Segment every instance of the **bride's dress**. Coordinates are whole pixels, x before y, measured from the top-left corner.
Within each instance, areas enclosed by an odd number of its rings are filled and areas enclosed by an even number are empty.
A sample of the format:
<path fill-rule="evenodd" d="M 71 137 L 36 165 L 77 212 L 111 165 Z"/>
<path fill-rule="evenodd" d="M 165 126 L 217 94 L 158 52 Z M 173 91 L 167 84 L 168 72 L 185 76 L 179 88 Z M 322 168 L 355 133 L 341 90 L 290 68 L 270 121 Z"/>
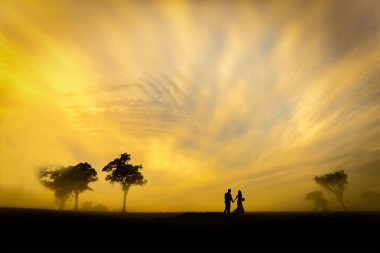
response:
<path fill-rule="evenodd" d="M 240 196 L 238 196 L 237 203 L 237 207 L 233 212 L 233 214 L 238 215 L 243 215 L 245 211 L 244 210 L 243 204 L 242 203 L 245 199 Z"/>

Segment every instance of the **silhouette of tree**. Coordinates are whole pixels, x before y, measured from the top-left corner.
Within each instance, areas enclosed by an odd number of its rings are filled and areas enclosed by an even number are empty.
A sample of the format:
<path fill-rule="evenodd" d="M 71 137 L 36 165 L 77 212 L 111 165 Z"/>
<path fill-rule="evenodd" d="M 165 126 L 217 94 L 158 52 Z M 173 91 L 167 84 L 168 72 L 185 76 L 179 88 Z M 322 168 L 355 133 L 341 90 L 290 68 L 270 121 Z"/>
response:
<path fill-rule="evenodd" d="M 96 171 L 91 165 L 86 162 L 84 163 L 80 163 L 74 166 L 72 166 L 68 167 L 68 172 L 66 176 L 67 177 L 67 181 L 71 187 L 75 201 L 74 211 L 78 209 L 78 202 L 79 194 L 86 190 L 92 190 L 88 185 L 89 183 L 94 182 L 98 180 Z"/>
<path fill-rule="evenodd" d="M 60 208 L 63 209 L 64 204 L 71 194 L 75 199 L 75 203 L 74 210 L 77 210 L 78 206 L 78 202 L 79 194 L 86 190 L 92 190 L 88 185 L 89 183 L 94 182 L 98 180 L 96 170 L 92 168 L 90 164 L 86 163 L 80 163 L 74 166 L 65 167 L 49 168 L 42 168 L 39 173 L 39 178 L 42 184 L 46 187 L 54 191 L 56 198 L 60 200 Z"/>
<path fill-rule="evenodd" d="M 347 174 L 342 170 L 343 171 L 338 171 L 333 173 L 327 174 L 320 176 L 316 176 L 314 179 L 318 184 L 324 187 L 329 190 L 335 195 L 339 202 L 346 211 L 348 211 L 348 210 L 343 201 L 343 193 L 345 189 L 347 182 Z"/>
<path fill-rule="evenodd" d="M 70 188 L 66 181 L 65 176 L 67 172 L 67 168 L 61 166 L 59 167 L 46 167 L 42 168 L 39 172 L 39 179 L 42 184 L 42 185 L 51 190 L 54 191 L 55 196 L 59 203 L 59 204 L 61 211 L 64 207 L 65 203 L 70 196 L 71 192 Z"/>
<path fill-rule="evenodd" d="M 323 193 L 319 191 L 312 191 L 314 192 L 309 192 L 305 197 L 306 200 L 313 200 L 315 204 L 314 207 L 314 211 L 320 211 L 318 210 L 324 211 L 328 211 L 327 200 L 323 197 Z"/>
<path fill-rule="evenodd" d="M 140 171 L 143 168 L 142 165 L 133 165 L 129 163 L 130 159 L 130 154 L 124 153 L 120 155 L 120 158 L 117 158 L 105 166 L 102 171 L 104 171 L 108 173 L 105 179 L 112 184 L 116 182 L 120 184 L 124 193 L 123 206 L 122 212 L 126 212 L 126 196 L 130 187 L 134 185 L 143 185 L 147 183 Z"/>

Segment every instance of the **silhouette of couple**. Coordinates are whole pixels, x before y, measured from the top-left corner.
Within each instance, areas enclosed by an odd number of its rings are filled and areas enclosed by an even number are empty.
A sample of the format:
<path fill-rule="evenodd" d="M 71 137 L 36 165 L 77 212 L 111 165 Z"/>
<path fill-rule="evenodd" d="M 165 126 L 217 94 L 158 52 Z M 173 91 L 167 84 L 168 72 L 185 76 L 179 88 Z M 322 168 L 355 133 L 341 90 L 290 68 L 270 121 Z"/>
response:
<path fill-rule="evenodd" d="M 225 202 L 225 207 L 224 214 L 225 214 L 229 215 L 230 213 L 231 202 L 234 202 L 237 198 L 237 207 L 233 212 L 232 214 L 240 216 L 244 214 L 244 208 L 242 202 L 245 200 L 242 195 L 242 192 L 239 190 L 237 195 L 234 200 L 232 199 L 231 190 L 232 189 L 228 189 L 224 196 Z"/>

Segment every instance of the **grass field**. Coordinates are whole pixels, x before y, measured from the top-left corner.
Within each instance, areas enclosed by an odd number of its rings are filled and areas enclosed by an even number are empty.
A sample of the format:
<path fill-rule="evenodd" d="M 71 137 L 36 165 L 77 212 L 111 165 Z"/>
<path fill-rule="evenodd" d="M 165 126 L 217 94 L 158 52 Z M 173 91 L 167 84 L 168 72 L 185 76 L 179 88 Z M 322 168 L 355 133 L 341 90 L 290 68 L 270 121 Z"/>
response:
<path fill-rule="evenodd" d="M 319 213 L 271 212 L 249 213 L 243 217 L 227 217 L 219 213 L 103 213 L 62 211 L 27 209 L 1 208 L 0 213 L 1 235 L 1 252 L 21 251 L 26 252 L 85 252 L 138 252 L 184 252 L 221 252 L 225 251 L 234 252 L 240 251 L 251 252 L 373 252 L 380 250 L 380 212 Z"/>

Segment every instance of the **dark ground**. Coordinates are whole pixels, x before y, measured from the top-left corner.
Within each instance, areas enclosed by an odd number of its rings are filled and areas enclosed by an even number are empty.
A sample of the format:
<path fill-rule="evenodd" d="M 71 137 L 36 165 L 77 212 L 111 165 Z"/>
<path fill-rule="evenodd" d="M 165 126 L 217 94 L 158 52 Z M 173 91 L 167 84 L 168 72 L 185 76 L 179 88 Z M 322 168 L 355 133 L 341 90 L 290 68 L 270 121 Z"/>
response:
<path fill-rule="evenodd" d="M 225 251 L 234 252 L 242 251 L 247 252 L 380 252 L 380 213 L 371 212 L 331 213 L 299 213 L 295 212 L 287 213 L 250 213 L 243 217 L 226 217 L 219 213 L 164 213 L 140 214 L 100 213 L 0 208 L 0 252 L 99 252 L 184 252 L 221 252 Z"/>

